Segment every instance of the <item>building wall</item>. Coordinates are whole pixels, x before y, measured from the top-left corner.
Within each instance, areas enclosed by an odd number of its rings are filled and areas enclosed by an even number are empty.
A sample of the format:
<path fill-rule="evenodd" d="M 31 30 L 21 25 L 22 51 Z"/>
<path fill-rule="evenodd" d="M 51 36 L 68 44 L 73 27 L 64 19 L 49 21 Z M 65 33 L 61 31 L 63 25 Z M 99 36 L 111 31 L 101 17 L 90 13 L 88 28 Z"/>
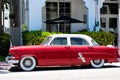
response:
<path fill-rule="evenodd" d="M 44 23 L 46 20 L 46 14 L 45 16 L 46 12 L 46 9 L 45 11 L 46 7 L 44 7 L 46 6 L 42 7 L 42 31 L 46 31 L 46 24 Z"/>
<path fill-rule="evenodd" d="M 84 21 L 84 16 L 87 15 L 87 9 L 84 4 L 83 0 L 71 0 L 71 4 L 72 8 L 71 6 L 72 16 L 70 16 L 79 20 Z M 87 29 L 87 23 L 83 24 L 85 23 L 73 23 L 71 27 L 71 31 L 72 30 L 71 32 L 76 32 L 84 29 Z"/>
<path fill-rule="evenodd" d="M 65 1 L 66 2 L 70 2 L 71 4 L 71 17 L 79 20 L 84 21 L 84 16 L 88 15 L 87 14 L 86 10 L 87 12 L 87 10 L 84 4 L 83 0 L 48 0 L 46 1 L 53 2 L 59 2 L 57 1 L 61 2 Z M 71 26 L 71 32 L 75 32 L 85 29 L 87 29 L 87 24 L 85 23 L 86 24 L 80 23 L 72 23 Z M 42 23 L 43 21 L 42 26 L 42 31 L 46 31 L 46 24 L 44 23 L 46 20 L 46 12 L 45 8 L 46 10 L 45 5 L 42 9 Z"/>
<path fill-rule="evenodd" d="M 83 0 L 45 0 L 51 2 L 57 2 L 62 1 L 66 2 L 64 1 L 72 3 L 71 4 L 71 17 L 74 18 L 78 19 L 79 20 L 84 21 L 86 19 L 87 20 L 87 8 L 86 8 Z M 71 26 L 71 32 L 76 32 L 82 30 L 87 29 L 87 22 L 85 24 L 81 23 L 72 23 Z M 44 23 L 46 20 L 46 12 L 45 8 L 46 10 L 45 5 L 42 9 L 42 23 L 43 21 L 42 26 L 42 30 L 45 31 L 46 31 L 46 24 Z M 119 0 L 105 0 L 104 4 L 105 3 L 118 3 Z M 105 16 L 107 15 L 108 17 L 111 16 L 118 16 L 113 14 L 105 14 Z M 105 31 L 109 31 L 112 29 L 106 28 L 107 30 Z M 102 18 L 104 15 L 102 14 L 101 14 Z M 105 24 L 107 25 L 110 23 Z M 117 27 L 119 27 L 118 25 Z M 116 32 L 117 34 L 117 31 Z"/>

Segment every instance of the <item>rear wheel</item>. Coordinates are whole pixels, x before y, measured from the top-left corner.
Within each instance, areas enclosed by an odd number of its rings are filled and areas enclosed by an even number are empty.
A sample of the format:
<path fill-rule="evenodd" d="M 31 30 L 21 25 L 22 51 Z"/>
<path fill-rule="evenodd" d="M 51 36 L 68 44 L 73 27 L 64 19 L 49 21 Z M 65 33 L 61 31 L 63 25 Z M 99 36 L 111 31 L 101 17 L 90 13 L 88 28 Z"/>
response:
<path fill-rule="evenodd" d="M 91 62 L 90 62 L 92 67 L 97 68 L 99 68 L 103 66 L 105 62 L 105 60 L 103 59 L 93 59 L 95 60 L 91 60 Z"/>
<path fill-rule="evenodd" d="M 22 70 L 26 71 L 30 71 L 34 69 L 36 66 L 36 61 L 34 57 L 28 56 L 27 57 L 23 57 L 20 62 L 20 66 Z"/>

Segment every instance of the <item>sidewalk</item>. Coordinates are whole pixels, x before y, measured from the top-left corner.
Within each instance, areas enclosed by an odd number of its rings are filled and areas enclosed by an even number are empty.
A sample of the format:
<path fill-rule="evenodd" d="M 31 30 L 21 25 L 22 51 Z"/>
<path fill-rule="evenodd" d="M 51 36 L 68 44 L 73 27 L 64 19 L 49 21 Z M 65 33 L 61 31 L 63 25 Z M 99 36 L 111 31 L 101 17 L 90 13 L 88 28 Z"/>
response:
<path fill-rule="evenodd" d="M 10 69 L 10 68 L 12 65 L 13 64 L 9 64 L 5 62 L 0 62 L 0 70 L 6 70 Z"/>

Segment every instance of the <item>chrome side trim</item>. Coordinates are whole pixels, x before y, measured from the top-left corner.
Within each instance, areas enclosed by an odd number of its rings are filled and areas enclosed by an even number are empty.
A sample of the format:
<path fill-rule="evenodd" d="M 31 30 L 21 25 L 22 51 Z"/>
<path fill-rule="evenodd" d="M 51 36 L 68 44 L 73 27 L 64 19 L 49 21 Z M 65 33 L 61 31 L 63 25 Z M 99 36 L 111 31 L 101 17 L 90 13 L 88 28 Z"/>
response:
<path fill-rule="evenodd" d="M 78 54 L 79 58 L 77 58 L 83 60 L 81 61 L 85 63 L 86 61 L 82 54 L 82 53 L 79 52 Z"/>

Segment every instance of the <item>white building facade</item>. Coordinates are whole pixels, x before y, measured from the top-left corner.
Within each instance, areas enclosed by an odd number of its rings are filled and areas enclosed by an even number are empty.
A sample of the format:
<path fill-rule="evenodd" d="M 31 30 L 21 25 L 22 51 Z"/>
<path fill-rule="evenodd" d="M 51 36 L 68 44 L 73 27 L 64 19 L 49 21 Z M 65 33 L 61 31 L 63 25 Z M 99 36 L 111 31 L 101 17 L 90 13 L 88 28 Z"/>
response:
<path fill-rule="evenodd" d="M 89 0 L 45 0 L 45 5 L 42 7 L 42 31 L 57 31 L 57 32 L 77 32 L 77 31 L 85 30 L 85 29 L 89 30 L 89 27 L 88 26 L 90 26 L 90 29 L 91 27 L 94 26 L 93 24 L 92 26 L 89 25 L 93 23 L 94 24 L 95 22 L 94 21 L 93 22 L 89 20 L 92 20 L 92 18 L 90 16 L 92 16 L 93 17 L 94 15 L 91 15 L 91 14 L 97 13 L 97 11 L 96 10 L 94 11 L 92 10 L 92 12 L 90 13 L 90 10 L 93 9 L 95 6 L 94 4 L 90 3 L 90 1 Z M 109 32 L 108 31 L 114 32 L 114 33 L 118 33 L 118 26 L 119 26 L 119 23 L 118 23 L 119 21 L 118 21 L 119 20 L 119 8 L 118 8 L 120 3 L 119 2 L 119 0 L 91 0 L 91 2 L 93 1 L 103 1 L 103 3 L 101 4 L 101 6 L 97 15 L 97 17 L 100 12 L 100 17 L 98 17 L 99 19 L 98 21 L 100 21 L 99 24 L 101 30 Z M 85 21 L 85 23 L 71 23 L 71 24 L 46 24 L 46 23 L 44 23 L 46 20 L 51 20 L 62 16 L 68 16 L 68 17 L 71 17 L 82 21 Z M 89 3 L 91 4 L 90 7 L 87 7 L 87 6 Z M 90 31 L 93 31 L 93 30 L 90 30 Z M 92 8 L 91 6 L 93 6 Z M 89 2 L 89 3 L 86 2 Z M 91 7 L 91 8 L 90 7 Z M 90 8 L 90 9 L 89 8 Z M 98 30 L 97 31 L 98 31 Z"/>

